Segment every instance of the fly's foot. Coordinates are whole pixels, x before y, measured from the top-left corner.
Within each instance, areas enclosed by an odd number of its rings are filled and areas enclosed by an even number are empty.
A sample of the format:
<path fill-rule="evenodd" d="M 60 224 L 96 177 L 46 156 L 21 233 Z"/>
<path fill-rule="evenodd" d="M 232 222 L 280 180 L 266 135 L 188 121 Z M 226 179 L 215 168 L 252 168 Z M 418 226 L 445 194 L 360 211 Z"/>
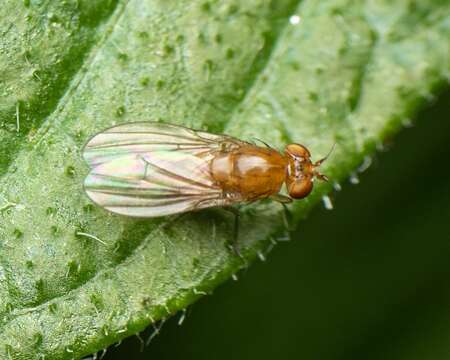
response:
<path fill-rule="evenodd" d="M 240 212 L 238 208 L 228 206 L 223 208 L 228 211 L 234 215 L 233 237 L 232 238 L 228 245 L 230 249 L 233 253 L 235 255 L 242 259 L 246 266 L 248 264 L 247 263 L 240 250 L 239 241 L 238 242 L 239 236 L 239 230 Z"/>

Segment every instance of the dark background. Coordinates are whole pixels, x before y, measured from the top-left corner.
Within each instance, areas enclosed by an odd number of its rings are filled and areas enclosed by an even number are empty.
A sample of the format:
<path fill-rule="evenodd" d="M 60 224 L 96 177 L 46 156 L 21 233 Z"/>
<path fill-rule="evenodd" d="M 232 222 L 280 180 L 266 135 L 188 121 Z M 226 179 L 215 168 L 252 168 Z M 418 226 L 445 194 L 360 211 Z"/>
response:
<path fill-rule="evenodd" d="M 160 333 L 141 354 L 139 340 L 135 337 L 126 340 L 118 347 L 111 347 L 103 359 L 197 359 L 339 359 L 450 359 L 450 91 L 439 97 L 436 103 L 423 110 L 411 129 L 406 129 L 393 139 L 388 151 L 376 154 L 372 167 L 361 176 L 361 183 L 355 186 L 346 184 L 341 192 L 334 195 L 335 210 L 329 212 L 318 206 L 298 228 L 291 242 L 278 245 L 265 263 L 257 262 L 241 274 L 237 282 L 231 281 L 218 288 L 212 296 L 205 297 L 191 307 L 182 326 L 178 326 L 179 314 L 167 321 Z M 140 335 L 145 341 L 151 333 L 150 329 Z"/>

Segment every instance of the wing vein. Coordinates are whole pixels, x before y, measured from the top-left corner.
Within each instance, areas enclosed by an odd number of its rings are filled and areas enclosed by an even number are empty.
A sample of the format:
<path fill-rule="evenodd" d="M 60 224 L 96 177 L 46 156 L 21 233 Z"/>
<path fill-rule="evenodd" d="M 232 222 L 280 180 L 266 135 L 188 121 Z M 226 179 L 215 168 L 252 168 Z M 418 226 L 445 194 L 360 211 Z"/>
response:
<path fill-rule="evenodd" d="M 180 181 L 185 182 L 191 185 L 198 186 L 207 189 L 214 189 L 215 187 L 187 178 L 168 170 L 161 167 L 148 161 L 144 158 L 141 159 L 145 162 L 159 173 L 166 176 L 174 178 Z M 142 180 L 146 181 L 148 180 L 144 179 Z"/>

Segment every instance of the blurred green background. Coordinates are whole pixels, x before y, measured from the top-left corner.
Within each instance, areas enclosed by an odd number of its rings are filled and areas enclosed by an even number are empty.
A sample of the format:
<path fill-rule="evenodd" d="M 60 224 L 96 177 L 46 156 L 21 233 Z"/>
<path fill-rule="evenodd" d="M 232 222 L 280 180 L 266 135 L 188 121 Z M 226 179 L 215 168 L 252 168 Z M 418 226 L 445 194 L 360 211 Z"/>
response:
<path fill-rule="evenodd" d="M 387 145 L 387 151 L 375 155 L 371 168 L 360 176 L 361 184 L 354 186 L 345 183 L 342 191 L 333 195 L 335 208 L 332 212 L 319 207 L 295 231 L 292 241 L 276 246 L 265 263 L 258 262 L 240 274 L 237 282 L 230 281 L 216 290 L 212 296 L 205 297 L 191 307 L 182 326 L 178 326 L 179 314 L 168 320 L 157 337 L 140 353 L 140 341 L 135 337 L 126 340 L 119 346 L 109 348 L 104 359 L 285 359 L 445 359 L 450 357 L 450 122 L 450 91 L 441 95 L 436 102 L 422 111 L 413 128 L 405 129 Z M 149 329 L 140 335 L 145 342 L 154 329 Z"/>

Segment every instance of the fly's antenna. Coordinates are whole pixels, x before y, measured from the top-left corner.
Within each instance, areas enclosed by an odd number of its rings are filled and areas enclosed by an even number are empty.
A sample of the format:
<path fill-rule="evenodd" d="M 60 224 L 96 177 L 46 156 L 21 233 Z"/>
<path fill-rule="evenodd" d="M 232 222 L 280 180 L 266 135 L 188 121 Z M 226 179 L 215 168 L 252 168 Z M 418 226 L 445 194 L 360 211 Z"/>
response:
<path fill-rule="evenodd" d="M 336 146 L 336 143 L 334 143 L 328 153 L 325 157 L 315 162 L 313 165 L 314 168 L 318 167 L 324 162 L 327 160 L 334 150 Z M 322 181 L 328 182 L 329 180 L 327 176 L 323 174 L 322 174 L 318 171 L 314 171 L 313 173 L 315 177 Z"/>
<path fill-rule="evenodd" d="M 336 146 L 336 143 L 334 143 L 328 153 L 325 157 L 319 160 L 314 163 L 314 167 L 318 167 L 324 162 L 327 160 L 334 150 Z"/>

